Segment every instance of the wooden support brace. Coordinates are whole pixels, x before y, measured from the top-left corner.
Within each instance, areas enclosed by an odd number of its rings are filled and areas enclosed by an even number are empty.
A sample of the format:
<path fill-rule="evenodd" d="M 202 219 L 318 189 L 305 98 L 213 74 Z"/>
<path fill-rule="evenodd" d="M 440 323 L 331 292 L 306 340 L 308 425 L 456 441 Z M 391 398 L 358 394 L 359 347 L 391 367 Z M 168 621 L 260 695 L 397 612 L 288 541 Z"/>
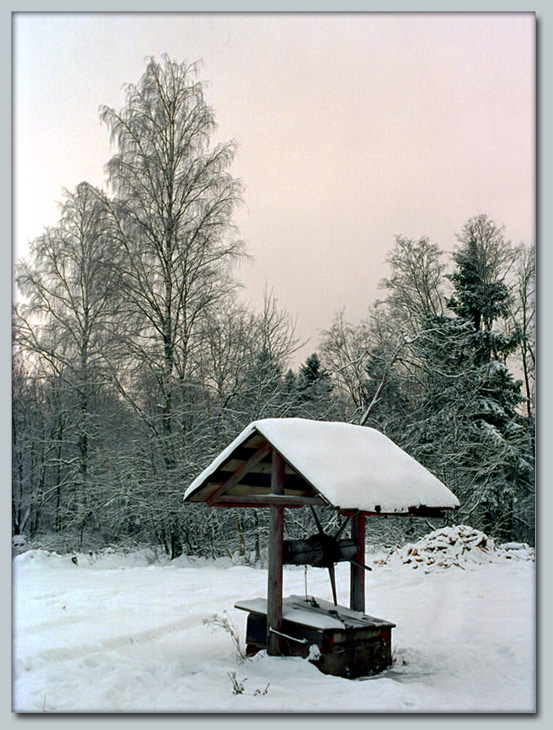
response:
<path fill-rule="evenodd" d="M 238 467 L 227 480 L 216 489 L 211 495 L 208 500 L 209 505 L 216 502 L 220 496 L 230 489 L 239 482 L 242 477 L 246 474 L 268 454 L 273 449 L 269 443 L 265 443 L 245 462 Z"/>
<path fill-rule="evenodd" d="M 365 613 L 365 569 L 359 565 L 350 564 L 350 609 Z M 356 562 L 363 564 L 365 563 L 365 514 L 354 514 L 352 517 L 351 536 L 358 546 L 358 551 L 355 558 Z"/>
<path fill-rule="evenodd" d="M 281 654 L 281 639 L 280 634 L 276 633 L 281 631 L 282 623 L 282 593 L 283 571 L 283 541 L 284 507 L 280 505 L 272 504 L 270 508 L 269 556 L 267 602 L 267 653 L 274 656 Z M 272 458 L 271 491 L 273 495 L 282 495 L 284 491 L 285 465 L 284 458 L 274 449 Z"/>

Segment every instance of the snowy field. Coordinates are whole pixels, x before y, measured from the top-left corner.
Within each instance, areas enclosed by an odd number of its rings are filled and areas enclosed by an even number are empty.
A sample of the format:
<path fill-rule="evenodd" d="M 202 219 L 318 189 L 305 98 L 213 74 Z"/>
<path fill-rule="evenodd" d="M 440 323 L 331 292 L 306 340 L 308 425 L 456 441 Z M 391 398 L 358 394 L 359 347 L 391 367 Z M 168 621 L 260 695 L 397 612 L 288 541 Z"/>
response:
<path fill-rule="evenodd" d="M 367 562 L 374 567 L 366 580 L 367 613 L 398 624 L 393 631 L 394 663 L 386 672 L 368 679 L 350 680 L 323 675 L 305 659 L 268 657 L 264 652 L 242 662 L 230 634 L 209 620 L 213 615 L 228 619 L 237 628 L 243 643 L 246 614 L 232 607 L 237 600 L 266 596 L 267 571 L 233 564 L 228 560 L 208 561 L 185 557 L 172 562 L 156 560 L 146 551 L 126 555 L 113 552 L 73 556 L 30 550 L 13 559 L 13 692 L 15 712 L 215 712 L 398 713 L 444 712 L 527 713 L 535 711 L 535 564 L 531 550 L 512 545 L 497 549 L 474 531 L 453 529 L 435 534 L 392 554 L 367 554 Z M 308 569 L 308 593 L 331 601 L 327 571 Z M 305 594 L 304 568 L 285 568 L 284 594 Z M 337 565 L 338 602 L 348 604 L 349 565 Z"/>

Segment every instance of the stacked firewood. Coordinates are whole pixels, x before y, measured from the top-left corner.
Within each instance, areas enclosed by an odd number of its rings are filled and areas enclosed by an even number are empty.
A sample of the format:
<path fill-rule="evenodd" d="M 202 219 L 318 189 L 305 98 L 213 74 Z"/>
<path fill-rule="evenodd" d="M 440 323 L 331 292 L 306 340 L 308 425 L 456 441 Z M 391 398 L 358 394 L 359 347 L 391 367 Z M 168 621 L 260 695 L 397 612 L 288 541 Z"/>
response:
<path fill-rule="evenodd" d="M 396 547 L 383 559 L 373 561 L 378 565 L 389 565 L 400 562 L 415 569 L 421 569 L 427 572 L 434 569 L 449 568 L 453 566 L 465 569 L 467 565 L 494 562 L 498 560 L 535 560 L 535 550 L 524 543 L 508 543 L 499 545 L 491 538 L 481 531 L 466 525 L 459 525 L 435 530 L 420 539 L 415 543 Z"/>

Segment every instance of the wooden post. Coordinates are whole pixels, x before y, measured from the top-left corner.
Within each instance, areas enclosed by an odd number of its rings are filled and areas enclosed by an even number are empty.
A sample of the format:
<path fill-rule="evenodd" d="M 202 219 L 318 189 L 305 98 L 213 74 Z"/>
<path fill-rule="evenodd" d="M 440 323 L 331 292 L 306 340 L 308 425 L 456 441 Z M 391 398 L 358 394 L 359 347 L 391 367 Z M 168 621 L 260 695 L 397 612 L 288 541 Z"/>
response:
<path fill-rule="evenodd" d="M 351 563 L 350 570 L 350 609 L 365 613 L 365 569 Z M 355 560 L 361 564 L 365 564 L 365 518 L 364 514 L 354 514 L 352 517 L 351 536 L 358 546 L 358 551 Z"/>
<path fill-rule="evenodd" d="M 281 655 L 280 636 L 271 630 L 281 631 L 282 623 L 282 591 L 283 569 L 283 537 L 284 507 L 280 505 L 270 505 L 269 557 L 267 603 L 267 654 L 272 655 Z M 284 491 L 285 461 L 277 451 L 273 450 L 272 458 L 271 493 L 277 495 L 282 495 Z"/>

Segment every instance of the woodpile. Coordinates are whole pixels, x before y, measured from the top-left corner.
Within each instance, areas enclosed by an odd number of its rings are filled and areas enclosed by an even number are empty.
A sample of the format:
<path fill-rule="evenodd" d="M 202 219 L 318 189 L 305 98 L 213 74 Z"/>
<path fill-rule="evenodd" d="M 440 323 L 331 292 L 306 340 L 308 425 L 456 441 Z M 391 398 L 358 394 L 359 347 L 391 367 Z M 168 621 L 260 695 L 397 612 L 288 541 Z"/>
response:
<path fill-rule="evenodd" d="M 426 573 L 436 569 L 446 569 L 453 566 L 463 569 L 470 565 L 494 562 L 498 560 L 535 560 L 535 550 L 523 543 L 508 543 L 499 545 L 491 538 L 481 531 L 466 525 L 460 525 L 436 530 L 423 537 L 413 544 L 408 544 L 402 547 L 398 546 L 382 560 L 376 561 L 377 566 L 400 562 L 414 569 L 421 569 Z"/>

